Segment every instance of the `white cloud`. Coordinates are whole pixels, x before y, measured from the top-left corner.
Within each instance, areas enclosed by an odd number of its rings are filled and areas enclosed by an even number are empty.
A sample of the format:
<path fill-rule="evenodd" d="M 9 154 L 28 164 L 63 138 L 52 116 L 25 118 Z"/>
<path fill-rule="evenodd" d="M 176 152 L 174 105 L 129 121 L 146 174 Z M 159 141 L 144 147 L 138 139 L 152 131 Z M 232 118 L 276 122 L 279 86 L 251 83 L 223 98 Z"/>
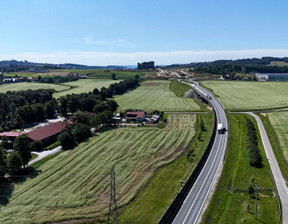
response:
<path fill-rule="evenodd" d="M 92 36 L 87 36 L 83 38 L 85 43 L 88 44 L 92 45 L 96 45 L 112 47 L 122 47 L 129 48 L 133 46 L 133 44 L 123 39 L 105 40 L 106 41 L 100 40 L 94 40 L 96 39 Z"/>
<path fill-rule="evenodd" d="M 181 63 L 185 63 L 205 61 L 210 61 L 222 59 L 236 59 L 258 57 L 268 56 L 279 57 L 284 57 L 288 56 L 288 49 L 254 49 L 250 50 L 236 50 L 202 51 L 181 51 L 159 52 L 142 52 L 130 53 L 108 52 L 84 51 L 58 52 L 49 53 L 47 54 L 43 53 L 31 52 L 15 54 L 0 55 L 0 60 L 8 60 L 12 59 L 19 60 L 26 60 L 34 62 L 53 63 L 57 64 L 64 63 L 73 63 L 89 65 L 135 65 L 139 62 L 154 60 L 157 66 L 158 65 Z"/>

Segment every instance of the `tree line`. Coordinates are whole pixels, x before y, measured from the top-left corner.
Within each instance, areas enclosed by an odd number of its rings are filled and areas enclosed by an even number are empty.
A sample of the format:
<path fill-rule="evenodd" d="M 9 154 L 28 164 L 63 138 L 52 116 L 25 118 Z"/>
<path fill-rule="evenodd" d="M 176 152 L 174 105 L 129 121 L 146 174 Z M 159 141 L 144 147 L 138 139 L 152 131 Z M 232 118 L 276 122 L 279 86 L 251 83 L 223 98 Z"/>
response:
<path fill-rule="evenodd" d="M 24 124 L 41 121 L 48 118 L 52 118 L 56 116 L 56 111 L 60 112 L 64 117 L 69 113 L 75 113 L 77 110 L 98 113 L 106 111 L 104 110 L 115 111 L 119 105 L 113 100 L 107 100 L 107 98 L 111 98 L 115 95 L 122 94 L 129 90 L 136 88 L 139 84 L 138 79 L 132 80 L 125 80 L 118 83 L 112 84 L 107 88 L 103 87 L 99 91 L 96 87 L 92 92 L 77 94 L 72 94 L 61 97 L 57 100 L 53 98 L 53 93 L 56 91 L 49 89 L 44 89 L 21 91 L 13 92 L 15 91 L 7 91 L 6 95 L 5 93 L 0 94 L 0 132 L 11 130 L 15 128 L 19 128 Z"/>
<path fill-rule="evenodd" d="M 247 134 L 248 141 L 247 144 L 248 144 L 247 146 L 249 150 L 249 154 L 250 162 L 249 160 L 250 165 L 255 167 L 259 168 L 263 166 L 262 161 L 262 157 L 261 157 L 258 145 L 258 141 L 256 128 L 251 120 L 246 118 Z"/>

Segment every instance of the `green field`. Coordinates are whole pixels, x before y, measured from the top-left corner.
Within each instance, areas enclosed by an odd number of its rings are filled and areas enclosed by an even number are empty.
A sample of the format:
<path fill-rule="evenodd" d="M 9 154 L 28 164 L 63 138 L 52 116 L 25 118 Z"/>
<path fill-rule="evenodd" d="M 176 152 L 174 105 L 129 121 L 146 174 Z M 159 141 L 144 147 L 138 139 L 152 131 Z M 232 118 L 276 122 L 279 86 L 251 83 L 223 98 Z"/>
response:
<path fill-rule="evenodd" d="M 277 135 L 280 144 L 281 150 L 282 148 L 283 155 L 287 163 L 288 163 L 288 112 L 276 112 L 274 113 L 268 113 L 267 115 Z"/>
<path fill-rule="evenodd" d="M 0 85 L 0 93 L 5 93 L 8 91 L 18 91 L 32 89 L 30 90 L 43 89 L 53 89 L 57 91 L 57 92 L 64 91 L 70 89 L 70 86 L 52 84 L 40 83 L 36 83 L 22 82 L 20 83 L 15 83 Z"/>
<path fill-rule="evenodd" d="M 111 83 L 112 84 L 118 82 L 122 81 L 120 80 L 94 79 L 81 79 L 76 81 L 70 82 L 66 82 L 65 85 L 76 87 L 65 91 L 53 94 L 53 97 L 58 98 L 62 96 L 64 96 L 68 94 L 72 94 L 89 93 L 87 92 L 92 91 L 96 88 L 100 89 L 99 90 L 103 87 L 109 87 Z"/>
<path fill-rule="evenodd" d="M 163 111 L 193 111 L 200 110 L 200 107 L 195 103 L 193 99 L 189 98 L 184 98 L 178 97 L 169 89 L 170 81 L 152 80 L 154 81 L 146 81 L 142 83 L 140 87 L 133 91 L 131 91 L 123 95 L 114 97 L 119 105 L 119 110 L 134 109 L 142 109 L 148 111 L 158 110 Z"/>
<path fill-rule="evenodd" d="M 247 110 L 260 109 L 275 108 L 288 107 L 288 103 L 287 99 L 288 95 L 288 82 L 254 82 L 232 81 L 203 81 L 202 84 L 208 88 L 213 89 L 214 93 L 220 96 L 218 99 L 222 102 L 226 109 L 231 110 Z"/>
<path fill-rule="evenodd" d="M 75 73 L 77 73 L 81 75 L 87 75 L 91 78 L 111 79 L 111 77 L 112 73 L 116 74 L 116 79 L 134 79 L 135 75 L 139 75 L 139 77 L 141 77 L 146 74 L 151 73 L 155 72 L 154 71 L 142 70 L 118 70 L 100 69 L 74 69 L 70 70 L 62 70 L 68 73 L 70 72 Z"/>
<path fill-rule="evenodd" d="M 100 133 L 96 137 L 92 137 L 88 142 L 82 143 L 75 149 L 61 153 L 56 157 L 51 159 L 38 168 L 35 176 L 17 184 L 12 187 L 11 197 L 8 198 L 9 202 L 6 206 L 1 206 L 0 223 L 40 223 L 54 221 L 87 218 L 102 216 L 108 211 L 110 196 L 109 182 L 110 178 L 109 174 L 113 165 L 115 165 L 116 179 L 116 192 L 117 202 L 120 207 L 126 204 L 133 199 L 139 190 L 150 180 L 157 169 L 173 161 L 185 152 L 195 133 L 194 127 L 196 119 L 196 116 L 192 114 L 172 114 L 168 116 L 168 125 L 163 129 L 148 127 L 129 128 L 129 127 L 110 130 Z"/>
<path fill-rule="evenodd" d="M 270 173 L 270 169 L 262 144 L 258 129 L 257 128 L 258 144 L 263 161 L 263 168 L 256 168 L 249 165 L 249 155 L 247 147 L 247 130 L 245 117 L 250 118 L 253 122 L 255 127 L 257 127 L 256 121 L 250 116 L 242 114 L 228 114 L 229 127 L 230 131 L 229 147 L 227 152 L 223 171 L 207 210 L 206 210 L 201 223 L 221 223 L 225 224 L 236 223 L 279 223 L 279 208 L 277 199 L 274 195 L 275 191 L 273 184 L 272 177 Z M 257 183 L 260 188 L 258 196 L 259 197 L 257 215 L 257 220 L 254 219 L 255 203 L 256 205 L 255 193 L 250 197 L 248 193 L 248 188 L 254 178 L 253 184 Z"/>
<path fill-rule="evenodd" d="M 201 158 L 213 133 L 214 121 L 213 113 L 209 112 L 210 113 L 202 113 L 197 114 L 196 130 L 197 130 L 194 140 L 188 152 L 175 161 L 160 169 L 147 186 L 130 204 L 120 211 L 119 218 L 121 224 L 128 224 L 132 223 L 143 224 L 154 224 L 159 220 L 174 198 L 181 189 L 182 186 L 180 180 L 184 181 L 188 179 Z M 202 132 L 199 123 L 202 118 L 208 131 Z M 187 161 L 187 155 L 192 151 L 195 156 L 193 161 Z"/>

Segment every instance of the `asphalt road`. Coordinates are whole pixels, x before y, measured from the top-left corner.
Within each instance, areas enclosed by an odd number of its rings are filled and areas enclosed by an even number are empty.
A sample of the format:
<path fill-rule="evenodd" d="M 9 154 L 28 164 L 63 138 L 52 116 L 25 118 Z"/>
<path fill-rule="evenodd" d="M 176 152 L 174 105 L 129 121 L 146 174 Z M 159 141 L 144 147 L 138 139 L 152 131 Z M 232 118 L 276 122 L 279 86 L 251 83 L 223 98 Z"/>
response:
<path fill-rule="evenodd" d="M 212 187 L 215 182 L 216 175 L 220 165 L 223 159 L 227 145 L 228 135 L 227 131 L 222 134 L 217 133 L 209 156 L 202 170 L 192 188 L 175 218 L 173 222 L 175 224 L 179 224 L 190 223 L 188 224 L 196 223 L 200 216 L 204 205 L 210 192 Z M 227 119 L 225 114 L 224 109 L 218 100 L 208 91 L 200 86 L 196 85 L 196 91 L 203 92 L 210 95 L 212 97 L 209 100 L 216 113 L 217 124 L 221 123 L 226 129 L 228 126 Z"/>
<path fill-rule="evenodd" d="M 275 182 L 278 191 L 282 206 L 282 220 L 284 224 L 288 224 L 288 188 L 283 177 L 277 161 L 276 159 L 272 148 L 268 137 L 262 122 L 260 118 L 255 114 L 251 112 L 244 112 L 254 117 L 256 119 L 259 129 L 262 141 L 265 151 Z"/>

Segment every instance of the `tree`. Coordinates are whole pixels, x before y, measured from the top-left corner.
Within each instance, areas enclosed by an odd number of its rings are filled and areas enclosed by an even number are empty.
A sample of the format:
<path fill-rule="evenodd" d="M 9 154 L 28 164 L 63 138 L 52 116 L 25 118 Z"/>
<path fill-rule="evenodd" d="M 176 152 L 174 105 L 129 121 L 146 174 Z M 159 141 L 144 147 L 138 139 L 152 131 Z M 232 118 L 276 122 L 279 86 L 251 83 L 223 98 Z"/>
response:
<path fill-rule="evenodd" d="M 63 148 L 64 149 L 69 149 L 75 146 L 76 144 L 76 143 L 75 139 L 73 135 L 67 131 L 63 131 L 58 137 L 58 141 L 59 141 Z"/>
<path fill-rule="evenodd" d="M 77 111 L 73 117 L 72 118 L 73 122 L 75 122 L 88 125 L 90 124 L 90 120 L 87 114 L 84 113 L 80 111 Z"/>
<path fill-rule="evenodd" d="M 94 96 L 95 95 L 99 95 L 100 92 L 99 91 L 96 87 L 93 91 Z"/>
<path fill-rule="evenodd" d="M 21 157 L 22 161 L 22 165 L 25 167 L 28 163 L 31 158 L 32 158 L 30 144 L 29 140 L 27 135 L 23 134 L 23 135 L 18 136 L 15 141 L 13 145 L 13 149 L 19 153 Z"/>
<path fill-rule="evenodd" d="M 15 152 L 11 152 L 10 156 L 9 154 L 7 165 L 8 165 L 8 171 L 10 175 L 14 175 L 18 173 L 23 163 L 21 156 L 18 152 L 14 151 Z"/>
<path fill-rule="evenodd" d="M 116 111 L 118 107 L 118 103 L 116 101 L 112 100 L 107 100 L 106 103 L 110 106 L 111 110 L 112 111 Z"/>
<path fill-rule="evenodd" d="M 0 179 L 4 177 L 5 173 L 8 171 L 7 168 L 7 158 L 5 150 L 1 147 L 0 148 Z"/>
<path fill-rule="evenodd" d="M 112 80 L 116 80 L 116 75 L 117 74 L 113 73 L 111 74 Z"/>
<path fill-rule="evenodd" d="M 55 106 L 53 101 L 52 100 L 50 101 L 45 103 L 44 108 L 46 118 L 51 118 L 55 117 Z"/>
<path fill-rule="evenodd" d="M 34 116 L 32 117 L 34 117 L 33 121 L 41 121 L 45 120 L 45 113 L 44 109 L 42 105 L 38 103 L 38 104 L 33 105 L 33 110 Z"/>
<path fill-rule="evenodd" d="M 32 141 L 34 142 L 30 143 L 30 147 L 31 151 L 39 151 L 43 149 L 43 147 L 41 141 L 35 140 L 37 141 Z"/>
<path fill-rule="evenodd" d="M 91 136 L 91 131 L 89 127 L 89 126 L 82 124 L 77 124 L 74 128 L 72 132 L 72 133 L 74 136 L 76 141 L 79 143 L 83 141 L 89 137 Z"/>

